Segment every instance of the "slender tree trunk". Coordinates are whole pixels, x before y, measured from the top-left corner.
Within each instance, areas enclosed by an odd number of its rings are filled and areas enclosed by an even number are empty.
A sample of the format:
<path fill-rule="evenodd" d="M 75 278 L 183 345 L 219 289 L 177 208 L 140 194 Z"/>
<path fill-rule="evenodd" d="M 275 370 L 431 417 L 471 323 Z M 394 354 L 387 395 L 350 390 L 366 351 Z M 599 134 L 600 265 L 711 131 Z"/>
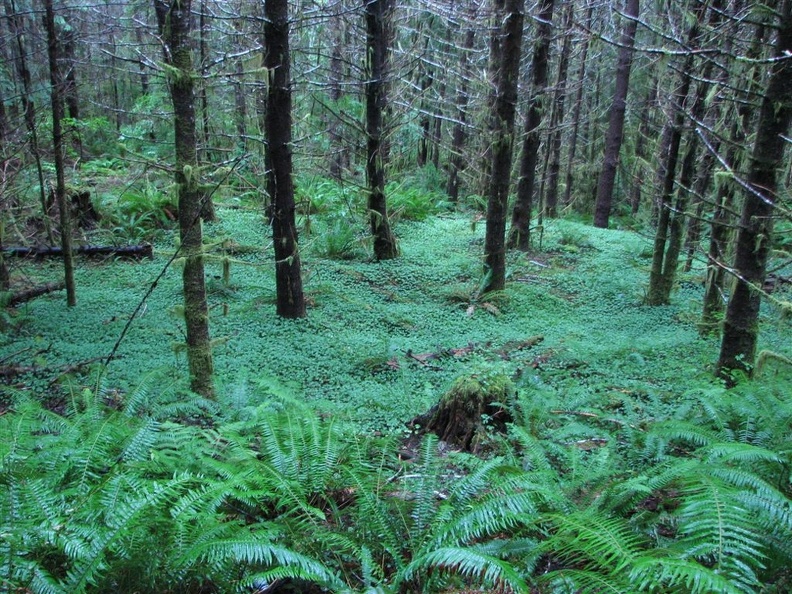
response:
<path fill-rule="evenodd" d="M 570 139 L 565 177 L 566 182 L 563 203 L 566 206 L 572 203 L 573 179 L 573 170 L 577 149 L 579 135 L 581 115 L 583 103 L 583 94 L 585 87 L 585 82 L 588 52 L 591 37 L 587 34 L 583 39 L 581 52 L 580 63 L 577 74 L 577 89 L 572 117 L 573 126 Z M 593 14 L 593 4 L 589 3 L 586 15 L 585 28 L 587 31 L 591 30 L 591 25 Z"/>
<path fill-rule="evenodd" d="M 612 207 L 613 195 L 623 135 L 627 96 L 633 57 L 633 50 L 639 13 L 639 0 L 627 0 L 625 7 L 626 22 L 622 36 L 615 75 L 615 91 L 610 110 L 608 130 L 606 136 L 602 168 L 598 180 L 594 217 L 594 227 L 607 228 Z"/>
<path fill-rule="evenodd" d="M 652 80 L 647 96 L 641 109 L 640 122 L 635 148 L 635 156 L 632 175 L 631 213 L 635 216 L 638 212 L 640 207 L 643 190 L 644 178 L 647 169 L 644 163 L 647 157 L 646 150 L 647 140 L 654 127 L 652 115 L 654 107 L 657 101 L 657 82 L 653 75 Z"/>
<path fill-rule="evenodd" d="M 669 303 L 682 246 L 686 213 L 695 166 L 698 137 L 695 131 L 696 124 L 703 116 L 706 95 L 709 89 L 708 76 L 710 69 L 706 68 L 696 92 L 691 112 L 693 123 L 687 126 L 689 139 L 679 178 L 680 187 L 676 192 L 676 202 L 672 205 L 676 181 L 676 171 L 683 132 L 688 117 L 685 112 L 694 71 L 695 50 L 699 47 L 700 26 L 706 9 L 702 5 L 694 3 L 694 21 L 689 30 L 687 40 L 688 53 L 681 68 L 679 85 L 674 95 L 673 106 L 674 110 L 671 141 L 666 166 L 657 227 L 654 244 L 652 265 L 646 303 L 650 305 L 661 305 Z"/>
<path fill-rule="evenodd" d="M 206 0 L 201 0 L 200 4 L 199 27 L 199 69 L 201 76 L 201 83 L 199 87 L 199 95 L 201 115 L 201 127 L 203 146 L 203 153 L 205 161 L 212 162 L 212 157 L 210 137 L 210 122 L 208 102 L 207 79 L 207 72 L 208 57 L 207 40 L 208 32 Z"/>
<path fill-rule="evenodd" d="M 482 287 L 484 292 L 501 290 L 505 287 L 506 257 L 505 230 L 515 130 L 515 117 L 524 20 L 524 0 L 508 0 L 498 6 L 502 13 L 502 46 L 499 53 L 502 59 L 497 78 L 495 106 L 491 128 L 495 131 L 491 150 L 492 160 L 488 188 L 487 217 L 484 249 L 485 253 L 485 277 Z"/>
<path fill-rule="evenodd" d="M 756 352 L 761 292 L 772 242 L 772 218 L 777 198 L 777 171 L 783 160 L 792 113 L 792 60 L 788 57 L 792 52 L 792 0 L 783 0 L 779 9 L 780 20 L 775 48 L 776 61 L 772 62 L 769 83 L 763 98 L 747 180 L 747 184 L 735 250 L 734 268 L 736 279 L 727 308 L 717 372 L 729 384 L 735 383 L 734 370 L 751 374 Z"/>
<path fill-rule="evenodd" d="M 44 0 L 51 88 L 53 146 L 54 152 L 54 162 L 56 173 L 56 183 L 55 192 L 60 218 L 61 244 L 63 253 L 64 271 L 64 278 L 67 294 L 67 304 L 70 308 L 76 305 L 76 293 L 75 289 L 70 216 L 66 195 L 64 167 L 64 146 L 62 128 L 62 122 L 64 115 L 63 81 L 59 66 L 58 45 L 53 4 L 52 0 Z"/>
<path fill-rule="evenodd" d="M 301 277 L 301 266 L 295 217 L 294 187 L 292 177 L 292 154 L 291 150 L 292 134 L 292 107 L 290 69 L 288 0 L 265 0 L 265 67 L 269 76 L 266 124 L 267 129 L 268 173 L 268 188 L 272 203 L 273 240 L 275 248 L 276 272 L 277 315 L 287 318 L 299 318 L 307 315 Z"/>
<path fill-rule="evenodd" d="M 457 202 L 459 197 L 460 175 L 465 167 L 466 160 L 463 153 L 466 140 L 467 111 L 469 99 L 468 82 L 471 76 L 471 68 L 470 54 L 474 46 L 475 36 L 475 28 L 470 24 L 465 31 L 465 35 L 461 51 L 460 62 L 460 79 L 456 103 L 456 120 L 453 127 L 450 154 L 449 174 L 447 192 L 452 202 Z M 476 11 L 474 2 L 470 2 L 469 23 L 475 22 Z"/>
<path fill-rule="evenodd" d="M 544 118 L 550 44 L 552 40 L 552 23 L 554 0 L 542 0 L 538 10 L 536 32 L 537 38 L 534 45 L 531 65 L 532 77 L 529 104 L 526 116 L 516 200 L 512 213 L 510 234 L 508 243 L 509 247 L 525 251 L 530 250 L 530 226 L 536 181 L 536 173 L 541 136 L 539 128 Z"/>
<path fill-rule="evenodd" d="M 331 149 L 329 157 L 329 171 L 332 178 L 340 181 L 345 168 L 349 166 L 349 155 L 344 146 L 339 117 L 336 113 L 340 107 L 340 102 L 344 94 L 342 86 L 343 74 L 343 64 L 342 59 L 344 47 L 344 27 L 342 19 L 337 19 L 336 28 L 334 33 L 333 46 L 330 63 L 329 97 L 333 106 L 333 112 L 328 114 L 328 134 L 330 141 Z"/>
<path fill-rule="evenodd" d="M 37 131 L 35 105 L 32 98 L 32 80 L 26 57 L 24 41 L 25 37 L 24 24 L 21 16 L 18 12 L 14 0 L 5 0 L 5 9 L 9 24 L 9 29 L 16 40 L 15 59 L 17 73 L 22 83 L 21 103 L 25 124 L 30 136 L 30 151 L 34 158 L 39 185 L 39 195 L 43 219 L 48 242 L 52 245 L 54 241 L 48 210 L 43 170 Z"/>
<path fill-rule="evenodd" d="M 235 59 L 235 72 L 233 85 L 235 101 L 235 111 L 236 127 L 238 139 L 238 145 L 243 152 L 247 152 L 247 107 L 245 90 L 244 85 L 244 73 L 243 64 L 241 59 Z"/>
<path fill-rule="evenodd" d="M 190 377 L 190 386 L 193 391 L 207 398 L 214 398 L 212 350 L 209 331 L 209 319 L 206 295 L 201 220 L 202 204 L 202 194 L 199 189 L 195 112 L 194 73 L 189 39 L 190 35 L 191 0 L 153 0 L 160 31 L 166 45 L 165 59 L 172 69 L 168 81 L 174 110 L 175 166 L 175 180 L 178 190 L 179 223 L 181 250 L 184 255 L 183 285 L 187 342 L 187 355 Z"/>
<path fill-rule="evenodd" d="M 366 119 L 367 153 L 366 171 L 369 191 L 368 202 L 371 230 L 374 241 L 374 255 L 379 260 L 397 258 L 398 252 L 396 240 L 391 230 L 387 210 L 384 167 L 385 157 L 383 114 L 386 106 L 385 83 L 385 71 L 388 49 L 387 20 L 390 10 L 390 0 L 364 0 L 367 35 L 366 82 L 365 86 L 366 102 Z"/>
<path fill-rule="evenodd" d="M 559 63 L 551 123 L 552 132 L 549 149 L 550 161 L 544 196 L 545 210 L 546 215 L 551 218 L 557 217 L 558 189 L 560 171 L 563 128 L 565 113 L 566 90 L 569 61 L 572 43 L 572 31 L 574 12 L 574 4 L 569 2 L 564 19 L 564 36 Z"/>
<path fill-rule="evenodd" d="M 149 81 L 148 70 L 144 59 L 141 57 L 137 60 L 141 89 L 141 94 L 144 96 L 149 93 Z M 135 26 L 135 37 L 138 47 L 142 48 L 143 46 L 142 28 L 139 26 Z"/>

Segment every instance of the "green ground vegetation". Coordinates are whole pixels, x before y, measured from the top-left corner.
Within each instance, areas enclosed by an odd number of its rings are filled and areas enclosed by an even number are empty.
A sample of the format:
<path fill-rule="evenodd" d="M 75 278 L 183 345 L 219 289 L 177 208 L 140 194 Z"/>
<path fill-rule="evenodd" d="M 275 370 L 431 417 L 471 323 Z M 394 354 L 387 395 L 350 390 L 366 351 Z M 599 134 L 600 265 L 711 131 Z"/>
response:
<path fill-rule="evenodd" d="M 77 268 L 78 307 L 70 310 L 57 292 L 3 313 L 0 358 L 6 370 L 0 417 L 0 589 L 24 592 L 253 592 L 272 584 L 284 591 L 386 592 L 582 592 L 783 593 L 792 588 L 792 509 L 790 505 L 792 378 L 782 359 L 769 357 L 758 378 L 727 391 L 711 377 L 719 343 L 696 332 L 704 276 L 701 264 L 680 277 L 672 305 L 652 308 L 642 304 L 651 256 L 651 238 L 633 230 L 597 230 L 580 221 L 546 220 L 540 250 L 510 256 L 506 291 L 480 296 L 484 227 L 476 210 L 450 210 L 438 195 L 409 184 L 391 186 L 401 257 L 384 263 L 371 260 L 360 194 L 326 180 L 308 179 L 299 182 L 301 240 L 308 318 L 288 321 L 275 317 L 271 239 L 263 209 L 242 192 L 218 196 L 219 221 L 205 227 L 218 399 L 210 402 L 187 393 L 178 258 L 145 299 L 109 367 L 100 367 L 175 248 L 167 187 L 128 188 L 96 236 L 122 227 L 124 240 L 153 240 L 156 258 L 142 261 L 80 260 Z M 509 425 L 475 455 L 451 451 L 430 434 L 408 447 L 406 423 L 435 404 L 452 385 L 504 383 L 509 383 Z M 762 348 L 789 358 L 789 321 L 771 304 L 763 311 Z M 58 263 L 13 261 L 12 281 L 34 283 L 58 278 Z"/>

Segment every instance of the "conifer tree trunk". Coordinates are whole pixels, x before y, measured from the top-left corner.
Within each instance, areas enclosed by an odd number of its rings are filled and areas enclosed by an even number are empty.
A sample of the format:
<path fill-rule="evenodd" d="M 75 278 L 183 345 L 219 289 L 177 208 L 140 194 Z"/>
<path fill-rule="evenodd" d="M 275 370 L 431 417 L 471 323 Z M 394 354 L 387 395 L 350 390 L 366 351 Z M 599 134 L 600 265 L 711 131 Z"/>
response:
<path fill-rule="evenodd" d="M 334 24 L 336 28 L 333 36 L 333 47 L 330 60 L 329 85 L 329 97 L 332 103 L 334 112 L 339 109 L 341 100 L 344 95 L 342 83 L 343 79 L 343 57 L 345 30 L 343 20 L 339 18 Z M 349 155 L 344 146 L 339 117 L 336 113 L 329 113 L 327 130 L 330 141 L 329 170 L 331 178 L 341 181 L 343 172 L 350 164 Z"/>
<path fill-rule="evenodd" d="M 468 81 L 471 75 L 471 67 L 470 54 L 474 46 L 475 36 L 475 29 L 472 25 L 476 16 L 475 3 L 471 1 L 468 13 L 470 25 L 466 29 L 460 57 L 460 80 L 456 102 L 456 119 L 453 127 L 450 153 L 449 174 L 447 188 L 447 192 L 451 201 L 456 202 L 459 196 L 460 176 L 465 167 L 466 160 L 463 153 L 466 139 L 465 129 L 467 120 L 467 109 L 469 100 Z"/>
<path fill-rule="evenodd" d="M 265 0 L 265 66 L 269 78 L 266 121 L 268 162 L 268 188 L 272 204 L 272 220 L 276 273 L 277 315 L 287 318 L 299 318 L 307 315 L 301 277 L 301 266 L 295 217 L 294 187 L 292 177 L 292 118 L 291 77 L 290 70 L 288 0 Z"/>
<path fill-rule="evenodd" d="M 544 201 L 546 215 L 550 218 L 557 217 L 558 187 L 561 161 L 562 129 L 565 113 L 567 75 L 572 44 L 572 29 L 574 13 L 574 4 L 570 2 L 567 6 L 564 21 L 564 37 L 559 62 L 551 122 L 552 133 L 549 148 L 550 160 Z"/>
<path fill-rule="evenodd" d="M 756 355 L 761 288 L 764 281 L 772 238 L 772 220 L 777 198 L 777 171 L 783 160 L 792 113 L 792 38 L 792 0 L 783 0 L 778 9 L 780 19 L 775 48 L 775 60 L 771 65 L 770 79 L 762 100 L 752 156 L 748 171 L 747 184 L 736 243 L 734 266 L 736 280 L 727 307 L 717 373 L 730 384 L 734 382 L 733 371 L 742 371 L 750 375 Z"/>
<path fill-rule="evenodd" d="M 598 182 L 594 216 L 594 227 L 607 228 L 612 207 L 613 194 L 623 136 L 626 105 L 633 55 L 633 50 L 639 14 L 639 0 L 626 0 L 624 29 L 621 39 L 615 75 L 615 93 L 610 109 L 608 130 L 606 134 L 603 162 Z"/>
<path fill-rule="evenodd" d="M 185 259 L 183 274 L 184 312 L 186 325 L 187 353 L 191 390 L 207 398 L 214 398 L 213 362 L 209 329 L 209 319 L 206 295 L 201 223 L 202 195 L 199 189 L 195 111 L 194 74 L 190 42 L 191 0 L 153 0 L 159 27 L 165 46 L 165 60 L 172 69 L 168 81 L 174 111 L 175 165 L 175 180 L 178 190 L 178 203 L 181 250 Z"/>
<path fill-rule="evenodd" d="M 368 204 L 371 230 L 374 241 L 374 255 L 379 261 L 397 257 L 398 253 L 396 239 L 392 232 L 388 218 L 385 190 L 385 174 L 384 167 L 387 148 L 384 141 L 384 129 L 383 116 L 386 105 L 385 73 L 388 47 L 387 25 L 386 21 L 389 16 L 391 0 L 363 0 L 365 9 L 367 49 L 366 56 L 366 81 L 365 86 L 367 151 L 366 172 L 368 184 Z"/>
<path fill-rule="evenodd" d="M 705 10 L 703 6 L 696 2 L 692 3 L 694 20 L 689 29 L 687 39 L 688 53 L 680 70 L 679 86 L 674 94 L 673 105 L 674 112 L 669 150 L 666 161 L 662 195 L 658 205 L 660 209 L 655 237 L 649 285 L 645 302 L 650 305 L 661 305 L 669 303 L 678 265 L 678 259 L 681 251 L 688 198 L 694 172 L 698 137 L 695 131 L 695 123 L 688 126 L 688 144 L 679 179 L 680 188 L 676 192 L 676 200 L 672 206 L 676 181 L 676 172 L 683 132 L 688 118 L 685 111 L 694 74 L 694 51 L 699 45 L 700 27 Z M 700 120 L 704 109 L 704 102 L 709 86 L 707 81 L 709 68 L 706 68 L 696 92 L 692 108 L 693 122 Z"/>
<path fill-rule="evenodd" d="M 552 19 L 555 0 L 542 0 L 537 17 L 536 36 L 531 65 L 532 77 L 529 104 L 525 122 L 524 137 L 516 199 L 512 214 L 509 247 L 525 251 L 530 250 L 530 228 L 540 140 L 540 127 L 545 111 L 545 98 L 548 75 L 549 50 L 552 39 Z"/>
<path fill-rule="evenodd" d="M 70 215 L 66 195 L 64 164 L 64 147 L 62 127 L 62 122 L 64 115 L 63 81 L 59 64 L 58 45 L 53 4 L 52 0 L 44 0 L 46 31 L 47 29 L 48 52 L 51 88 L 52 122 L 54 161 L 56 176 L 55 196 L 58 207 L 60 222 L 61 246 L 63 254 L 65 288 L 67 293 L 67 304 L 70 308 L 76 305 L 76 293 L 75 288 Z"/>
<path fill-rule="evenodd" d="M 501 60 L 498 74 L 492 126 L 494 133 L 491 150 L 491 163 L 487 197 L 487 216 L 484 251 L 485 255 L 485 279 L 481 286 L 484 292 L 502 290 L 505 286 L 506 218 L 515 130 L 515 116 L 524 19 L 524 0 L 507 0 L 498 6 L 502 14 L 502 41 L 499 53 Z"/>
<path fill-rule="evenodd" d="M 585 87 L 584 83 L 586 75 L 588 51 L 590 43 L 590 35 L 585 35 L 583 42 L 583 46 L 581 52 L 580 63 L 577 74 L 577 89 L 572 117 L 573 125 L 569 145 L 565 178 L 565 191 L 563 201 L 564 206 L 571 204 L 572 200 L 573 182 L 573 170 L 577 149 L 580 127 L 580 122 L 583 103 L 583 94 Z M 592 3 L 589 3 L 586 14 L 585 27 L 586 31 L 591 30 L 591 25 L 594 7 Z"/>
<path fill-rule="evenodd" d="M 26 35 L 22 16 L 18 13 L 15 0 L 4 0 L 5 10 L 10 32 L 16 41 L 15 54 L 15 64 L 17 73 L 22 84 L 21 101 L 23 116 L 30 139 L 30 151 L 34 158 L 39 186 L 39 196 L 47 239 L 50 245 L 54 243 L 54 239 L 48 214 L 45 184 L 36 124 L 36 115 L 35 106 L 32 96 L 32 77 L 27 63 L 25 43 L 24 42 Z"/>

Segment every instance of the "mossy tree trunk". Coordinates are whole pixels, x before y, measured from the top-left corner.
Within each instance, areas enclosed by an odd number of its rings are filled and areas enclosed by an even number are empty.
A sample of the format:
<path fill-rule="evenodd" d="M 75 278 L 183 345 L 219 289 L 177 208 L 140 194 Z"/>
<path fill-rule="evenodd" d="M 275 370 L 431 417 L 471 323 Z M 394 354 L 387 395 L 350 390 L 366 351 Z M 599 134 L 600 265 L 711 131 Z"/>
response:
<path fill-rule="evenodd" d="M 392 0 L 363 0 L 365 9 L 366 31 L 366 79 L 365 86 L 366 108 L 366 131 L 367 141 L 366 174 L 368 185 L 368 204 L 371 231 L 374 242 L 374 254 L 377 260 L 387 260 L 398 256 L 397 242 L 389 223 L 385 190 L 385 170 L 384 166 L 386 150 L 384 139 L 384 120 L 383 116 L 386 106 L 386 83 L 385 79 L 388 48 L 387 23 L 391 9 L 390 4 Z"/>
<path fill-rule="evenodd" d="M 615 75 L 615 90 L 609 113 L 609 123 L 606 135 L 602 166 L 598 181 L 594 213 L 594 227 L 607 228 L 612 207 L 613 194 L 623 138 L 627 96 L 633 58 L 633 52 L 639 13 L 639 0 L 627 0 L 625 7 L 625 22 L 620 44 Z"/>
<path fill-rule="evenodd" d="M 59 62 L 58 40 L 55 22 L 55 14 L 52 0 L 44 0 L 46 31 L 47 29 L 48 54 L 51 86 L 52 126 L 54 161 L 56 176 L 56 184 L 55 191 L 60 221 L 61 244 L 64 268 L 64 279 L 67 296 L 67 304 L 70 308 L 76 305 L 76 298 L 71 230 L 71 218 L 67 201 L 65 182 L 64 146 L 62 124 L 65 113 L 64 104 L 64 88 L 63 79 Z"/>
<path fill-rule="evenodd" d="M 515 129 L 515 119 L 520 60 L 521 56 L 524 15 L 524 0 L 507 0 L 498 6 L 502 20 L 502 41 L 497 51 L 500 58 L 500 68 L 497 75 L 496 94 L 491 126 L 493 133 L 491 148 L 491 162 L 487 192 L 487 215 L 484 250 L 485 254 L 485 281 L 482 288 L 486 292 L 504 289 L 506 266 L 506 216 L 510 185 Z"/>
<path fill-rule="evenodd" d="M 299 318 L 307 315 L 301 277 L 301 265 L 296 227 L 291 145 L 292 139 L 292 108 L 290 70 L 288 0 L 265 0 L 265 66 L 269 77 L 266 119 L 268 172 L 267 179 L 272 208 L 272 220 L 276 273 L 277 312 L 279 316 L 287 318 Z"/>
<path fill-rule="evenodd" d="M 536 182 L 536 177 L 539 150 L 541 139 L 540 126 L 544 117 L 546 103 L 545 99 L 548 76 L 550 44 L 552 40 L 552 23 L 554 0 L 543 0 L 539 7 L 537 15 L 536 38 L 534 45 L 531 66 L 532 75 L 528 110 L 525 119 L 525 126 L 515 204 L 512 213 L 508 246 L 526 251 L 530 248 L 530 226 Z"/>
<path fill-rule="evenodd" d="M 190 386 L 193 391 L 207 398 L 214 397 L 213 364 L 205 283 L 201 218 L 203 195 L 199 188 L 195 112 L 194 74 L 190 43 L 191 0 L 153 0 L 160 32 L 165 43 L 165 60 L 169 67 L 169 88 L 174 109 L 175 151 L 175 179 L 178 190 L 179 225 L 181 248 L 185 261 L 183 275 L 187 345 L 187 355 L 190 377 Z"/>
<path fill-rule="evenodd" d="M 735 251 L 735 284 L 727 307 L 717 373 L 729 383 L 734 382 L 733 371 L 742 371 L 750 375 L 754 362 L 757 344 L 759 311 L 761 302 L 761 288 L 765 279 L 767 263 L 771 248 L 774 212 L 777 198 L 777 171 L 783 162 L 792 113 L 792 52 L 792 0 L 783 0 L 778 8 L 780 20 L 769 82 L 761 104 L 759 120 L 747 180 Z"/>

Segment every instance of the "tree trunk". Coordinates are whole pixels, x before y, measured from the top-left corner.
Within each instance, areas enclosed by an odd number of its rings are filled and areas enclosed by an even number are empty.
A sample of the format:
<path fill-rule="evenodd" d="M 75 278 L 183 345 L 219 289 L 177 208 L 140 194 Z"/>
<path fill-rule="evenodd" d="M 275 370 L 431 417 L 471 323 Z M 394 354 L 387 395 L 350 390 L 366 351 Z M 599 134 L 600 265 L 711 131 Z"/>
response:
<path fill-rule="evenodd" d="M 545 212 L 548 217 L 553 218 L 557 217 L 558 189 L 561 159 L 562 133 L 562 126 L 564 121 L 567 78 L 570 54 L 572 45 L 574 6 L 571 2 L 566 8 L 566 14 L 564 20 L 564 36 L 559 63 L 551 123 L 552 136 L 549 145 L 550 161 L 545 193 L 544 194 Z"/>
<path fill-rule="evenodd" d="M 265 0 L 265 66 L 269 77 L 266 121 L 268 161 L 268 188 L 272 204 L 272 221 L 276 266 L 277 315 L 287 318 L 299 318 L 307 315 L 301 277 L 301 266 L 295 217 L 294 187 L 292 177 L 292 117 L 289 39 L 288 0 Z"/>
<path fill-rule="evenodd" d="M 694 21 L 689 30 L 687 40 L 688 53 L 680 71 L 680 81 L 673 100 L 674 111 L 670 144 L 661 199 L 659 203 L 660 212 L 654 243 L 652 265 L 646 303 L 650 305 L 661 305 L 669 303 L 682 246 L 687 205 L 694 172 L 698 138 L 696 131 L 696 122 L 700 121 L 704 112 L 705 100 L 709 87 L 708 79 L 711 68 L 707 65 L 696 91 L 692 109 L 692 119 L 685 113 L 690 88 L 694 73 L 694 50 L 700 46 L 700 27 L 705 10 L 701 4 L 694 4 Z M 676 180 L 676 171 L 683 129 L 688 118 L 694 122 L 687 127 L 689 136 L 686 155 L 683 161 L 675 202 L 672 206 Z"/>
<path fill-rule="evenodd" d="M 777 197 L 777 171 L 783 161 L 786 139 L 792 118 L 792 61 L 788 57 L 792 51 L 792 0 L 784 0 L 779 8 L 780 20 L 775 49 L 776 60 L 770 65 L 771 75 L 762 103 L 747 180 L 747 185 L 736 244 L 734 267 L 736 279 L 727 308 L 717 372 L 730 385 L 736 381 L 733 371 L 739 371 L 751 374 L 756 352 L 761 291 L 771 246 L 773 214 Z"/>
<path fill-rule="evenodd" d="M 475 36 L 475 29 L 472 25 L 476 16 L 475 3 L 470 1 L 469 24 L 466 30 L 460 57 L 460 79 L 458 92 L 456 100 L 456 120 L 453 127 L 450 154 L 449 173 L 447 191 L 451 202 L 457 202 L 459 197 L 460 175 L 465 168 L 466 160 L 463 153 L 466 140 L 467 111 L 469 99 L 468 84 L 472 69 L 470 55 L 474 46 Z"/>
<path fill-rule="evenodd" d="M 391 259 L 398 256 L 397 244 L 389 223 L 386 203 L 384 163 L 385 157 L 383 113 L 386 106 L 385 86 L 386 82 L 384 78 L 388 50 L 387 21 L 390 10 L 390 0 L 364 0 L 367 36 L 366 79 L 365 83 L 367 152 L 366 171 L 368 186 L 368 203 L 371 230 L 374 241 L 374 254 L 377 260 Z"/>
<path fill-rule="evenodd" d="M 16 69 L 22 84 L 21 103 L 25 124 L 30 136 L 30 151 L 34 158 L 39 186 L 39 197 L 47 239 L 50 244 L 55 243 L 48 212 L 43 170 L 36 123 L 35 105 L 32 98 L 32 80 L 30 71 L 27 64 L 24 41 L 26 36 L 22 17 L 17 11 L 14 0 L 5 0 L 5 10 L 12 36 L 16 39 L 15 57 Z"/>
<path fill-rule="evenodd" d="M 499 6 L 502 13 L 502 45 L 499 52 L 501 59 L 497 80 L 495 104 L 491 127 L 494 131 L 491 150 L 490 180 L 488 186 L 487 218 L 484 249 L 485 253 L 485 278 L 481 288 L 484 292 L 500 290 L 505 288 L 506 256 L 505 230 L 515 130 L 515 117 L 524 20 L 524 0 L 507 0 Z"/>
<path fill-rule="evenodd" d="M 528 110 L 526 116 L 516 200 L 512 213 L 509 247 L 525 251 L 530 250 L 530 226 L 535 185 L 540 136 L 539 127 L 544 116 L 550 44 L 552 40 L 552 19 L 555 0 L 542 0 L 537 17 L 536 36 L 531 65 L 532 77 Z"/>
<path fill-rule="evenodd" d="M 242 59 L 235 59 L 235 71 L 233 84 L 235 101 L 235 112 L 236 128 L 238 140 L 237 144 L 242 152 L 247 152 L 247 110 L 246 95 L 244 85 L 244 72 Z"/>
<path fill-rule="evenodd" d="M 578 86 L 575 99 L 572 117 L 573 126 L 572 130 L 567 158 L 565 192 L 563 200 L 565 206 L 572 204 L 573 178 L 573 168 L 576 155 L 579 135 L 581 115 L 583 103 L 583 94 L 585 87 L 585 79 L 586 73 L 588 52 L 590 41 L 590 35 L 585 35 L 583 42 L 583 46 L 581 52 L 580 63 L 577 75 L 577 82 Z M 591 25 L 594 7 L 593 4 L 589 4 L 586 17 L 585 28 L 587 31 L 591 30 Z"/>
<path fill-rule="evenodd" d="M 613 195 L 623 135 L 627 96 L 633 56 L 633 50 L 639 14 L 639 0 L 626 0 L 625 15 L 626 21 L 621 40 L 615 75 L 615 88 L 613 101 L 610 110 L 608 130 L 606 134 L 603 162 L 598 182 L 594 216 L 594 227 L 607 228 L 612 207 Z"/>
<path fill-rule="evenodd" d="M 214 398 L 213 373 L 213 362 L 209 329 L 209 321 L 205 282 L 201 223 L 202 195 L 199 189 L 195 117 L 194 74 L 189 40 L 191 0 L 153 0 L 160 32 L 166 44 L 165 60 L 172 68 L 168 82 L 174 110 L 175 152 L 176 158 L 175 179 L 178 190 L 179 227 L 182 252 L 185 258 L 183 274 L 183 285 L 187 342 L 187 354 L 190 377 L 190 386 L 193 391 L 207 398 Z"/>
<path fill-rule="evenodd" d="M 70 214 L 66 196 L 64 165 L 64 146 L 62 128 L 62 122 L 64 115 L 64 85 L 59 65 L 58 44 L 55 21 L 55 17 L 52 0 L 44 0 L 46 31 L 47 29 L 48 52 L 51 88 L 52 122 L 54 161 L 56 176 L 56 185 L 55 190 L 60 220 L 61 246 L 63 255 L 64 271 L 64 279 L 67 295 L 67 305 L 73 308 L 76 304 L 76 296 L 74 276 Z"/>
<path fill-rule="evenodd" d="M 340 117 L 337 112 L 340 108 L 340 102 L 344 94 L 342 85 L 343 79 L 343 65 L 344 41 L 345 33 L 343 19 L 337 19 L 334 25 L 336 29 L 334 33 L 332 54 L 330 59 L 329 86 L 329 97 L 333 108 L 328 115 L 328 136 L 330 140 L 329 171 L 332 178 L 341 182 L 343 171 L 350 165 L 349 154 L 344 145 Z"/>

